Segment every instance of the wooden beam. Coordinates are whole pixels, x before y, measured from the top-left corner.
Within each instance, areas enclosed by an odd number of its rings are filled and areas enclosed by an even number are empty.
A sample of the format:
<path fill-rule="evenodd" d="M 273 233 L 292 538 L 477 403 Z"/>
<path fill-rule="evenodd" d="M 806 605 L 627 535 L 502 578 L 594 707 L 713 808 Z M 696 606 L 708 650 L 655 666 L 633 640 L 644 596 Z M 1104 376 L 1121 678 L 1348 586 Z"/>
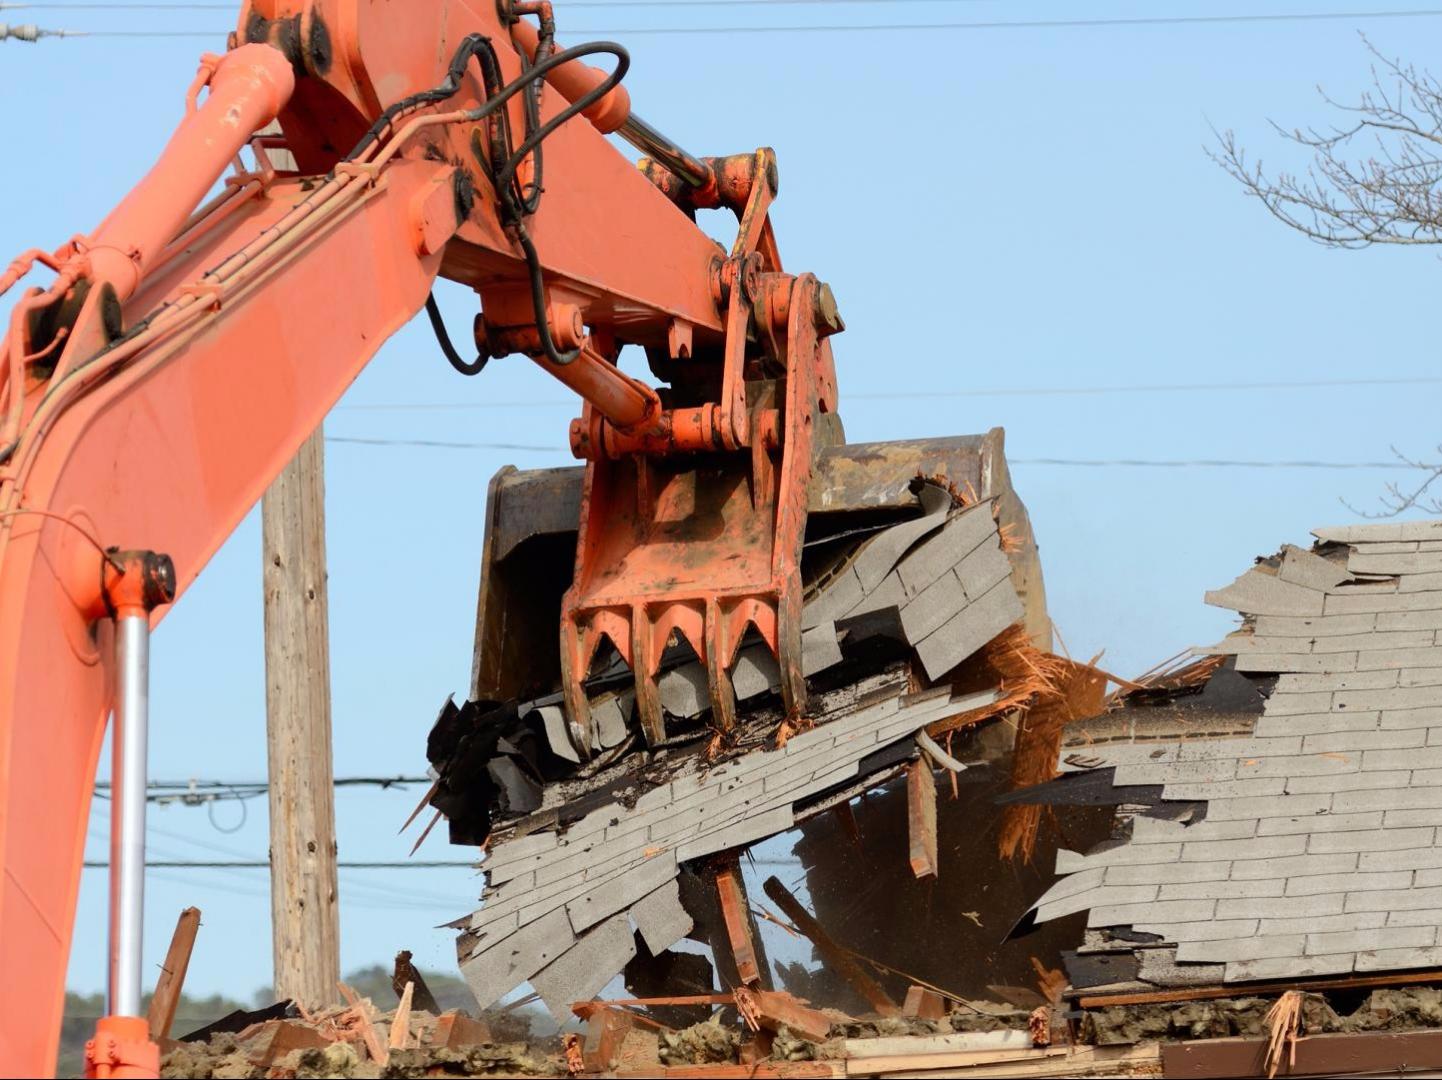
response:
<path fill-rule="evenodd" d="M 757 1017 L 762 1028 L 775 1033 L 784 1025 L 796 1036 L 809 1042 L 824 1042 L 830 1034 L 831 1020 L 819 1010 L 808 1007 L 789 993 L 782 991 L 758 991 L 751 992 Z"/>
<path fill-rule="evenodd" d="M 1299 1038 L 1295 1044 L 1295 1061 L 1284 1064 L 1278 1074 L 1288 1076 L 1393 1075 L 1414 1071 L 1434 1076 L 1442 1065 L 1442 1030 L 1421 1030 L 1402 1032 L 1365 1032 L 1321 1034 Z M 1263 1075 L 1268 1039 L 1225 1038 L 1161 1044 L 1163 1076 L 1186 1078 L 1243 1078 Z"/>
<path fill-rule="evenodd" d="M 455 1010 L 449 1010 L 439 1015 L 432 1030 L 429 1046 L 454 1049 L 494 1041 L 489 1026 Z"/>
<path fill-rule="evenodd" d="M 275 993 L 313 1010 L 333 1003 L 339 972 L 339 940 L 328 641 L 327 582 L 325 550 L 323 434 L 318 428 L 262 497 L 264 609 L 274 979 Z"/>
<path fill-rule="evenodd" d="M 1172 990 L 1083 995 L 1076 997 L 1076 1005 L 1082 1009 L 1132 1005 L 1161 1004 L 1283 993 L 1288 990 L 1361 989 L 1395 986 L 1424 985 L 1442 982 L 1442 969 L 1367 976 L 1355 975 L 1309 979 L 1278 980 Z"/>
<path fill-rule="evenodd" d="M 338 981 L 337 986 L 342 996 L 349 1007 L 348 1011 L 360 1031 L 363 1042 L 371 1059 L 383 1068 L 389 1063 L 389 1046 L 380 1037 L 372 1017 L 373 1006 L 369 998 L 363 999 L 349 986 Z"/>
<path fill-rule="evenodd" d="M 715 877 L 717 896 L 725 929 L 740 982 L 745 985 L 754 986 L 759 984 L 762 976 L 747 896 L 738 861 L 732 858 L 719 865 Z"/>
<path fill-rule="evenodd" d="M 938 992 L 913 983 L 908 989 L 902 1011 L 902 1015 L 912 1018 L 935 1020 L 945 1019 L 949 1012 L 949 1005 L 946 998 Z"/>
<path fill-rule="evenodd" d="M 619 1054 L 626 1035 L 635 1025 L 635 1016 L 619 1009 L 598 1009 L 588 1017 L 582 1048 L 582 1058 L 586 1069 L 591 1072 L 601 1073 L 611 1070 Z"/>
<path fill-rule="evenodd" d="M 149 1036 L 154 1042 L 169 1036 L 200 923 L 201 913 L 198 908 L 188 907 L 181 912 L 148 1010 Z"/>
<path fill-rule="evenodd" d="M 813 944 L 826 964 L 856 990 L 880 1016 L 898 1016 L 902 1011 L 880 984 L 874 979 L 842 948 L 836 943 L 814 917 L 776 877 L 772 876 L 765 881 L 763 888 L 767 895 Z"/>
<path fill-rule="evenodd" d="M 391 1023 L 388 1042 L 390 1049 L 406 1049 L 409 1042 L 409 1030 L 414 988 L 414 982 L 407 982 L 401 995 Z"/>
<path fill-rule="evenodd" d="M 923 754 L 907 768 L 907 803 L 911 869 L 916 879 L 935 879 L 938 875 L 936 792 L 934 775 L 929 760 Z"/>

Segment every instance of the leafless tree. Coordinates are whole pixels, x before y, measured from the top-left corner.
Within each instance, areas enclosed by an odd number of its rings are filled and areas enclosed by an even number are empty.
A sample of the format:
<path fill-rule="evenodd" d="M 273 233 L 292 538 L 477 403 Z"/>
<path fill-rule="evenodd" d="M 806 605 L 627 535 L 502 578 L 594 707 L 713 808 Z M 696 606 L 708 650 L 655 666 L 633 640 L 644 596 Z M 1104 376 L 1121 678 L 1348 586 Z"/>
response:
<path fill-rule="evenodd" d="M 1329 247 L 1358 248 L 1379 244 L 1442 244 L 1442 81 L 1410 64 L 1384 56 L 1363 36 L 1362 41 L 1372 57 L 1370 86 L 1353 105 L 1343 104 L 1318 87 L 1322 100 L 1340 114 L 1340 121 L 1326 128 L 1289 128 L 1271 124 L 1280 136 L 1311 154 L 1311 162 L 1303 173 L 1265 171 L 1261 159 L 1250 161 L 1231 130 L 1217 133 L 1217 147 L 1208 149 L 1209 155 L 1277 218 L 1314 241 Z M 1442 464 L 1413 460 L 1393 447 L 1393 454 L 1424 477 L 1416 486 L 1388 483 L 1380 512 L 1353 511 L 1369 517 L 1391 517 L 1413 508 L 1441 514 Z"/>
<path fill-rule="evenodd" d="M 1363 37 L 1372 58 L 1371 85 L 1353 105 L 1342 104 L 1318 87 L 1322 101 L 1341 114 L 1341 121 L 1325 129 L 1272 127 L 1284 138 L 1311 153 L 1312 161 L 1303 174 L 1281 171 L 1268 175 L 1261 160 L 1250 161 L 1231 130 L 1218 134 L 1218 146 L 1208 153 L 1281 221 L 1325 246 L 1356 248 L 1377 244 L 1442 244 L 1442 83 L 1428 73 L 1383 55 Z"/>

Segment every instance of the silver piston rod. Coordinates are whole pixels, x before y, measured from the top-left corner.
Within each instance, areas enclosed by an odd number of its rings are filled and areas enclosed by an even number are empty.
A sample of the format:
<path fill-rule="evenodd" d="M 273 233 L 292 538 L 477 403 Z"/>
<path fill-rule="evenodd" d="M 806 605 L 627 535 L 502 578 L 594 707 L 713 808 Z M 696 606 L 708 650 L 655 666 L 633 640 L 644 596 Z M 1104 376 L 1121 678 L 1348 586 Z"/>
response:
<path fill-rule="evenodd" d="M 148 769 L 149 653 L 150 631 L 148 613 L 117 616 L 116 625 L 117 694 L 112 735 L 112 815 L 110 845 L 110 878 L 108 1011 L 110 1015 L 141 1016 L 141 997 L 146 820 Z"/>
<path fill-rule="evenodd" d="M 109 946 L 107 982 L 108 1014 L 113 1017 L 143 1017 L 141 996 L 148 766 L 150 624 L 152 611 L 175 597 L 175 568 L 169 557 L 151 552 L 108 549 L 104 569 L 104 600 L 114 620 L 115 694 L 112 733 L 112 814 L 110 843 Z"/>

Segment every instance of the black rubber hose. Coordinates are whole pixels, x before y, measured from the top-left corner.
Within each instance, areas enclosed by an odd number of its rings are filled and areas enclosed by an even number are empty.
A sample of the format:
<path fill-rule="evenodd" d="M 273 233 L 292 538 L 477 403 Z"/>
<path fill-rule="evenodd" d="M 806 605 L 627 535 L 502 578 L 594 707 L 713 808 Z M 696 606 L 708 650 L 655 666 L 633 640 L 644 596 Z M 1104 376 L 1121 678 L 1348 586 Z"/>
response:
<path fill-rule="evenodd" d="M 479 353 L 473 362 L 466 362 L 454 347 L 444 323 L 441 313 L 432 293 L 428 293 L 425 305 L 425 310 L 441 350 L 453 368 L 464 376 L 477 376 L 485 367 L 490 358 Z"/>
<path fill-rule="evenodd" d="M 562 352 L 556 347 L 550 333 L 545 294 L 544 274 L 538 255 L 523 221 L 531 209 L 517 199 L 512 190 L 515 173 L 521 162 L 562 124 L 591 106 L 619 83 L 629 68 L 629 55 L 623 47 L 613 42 L 593 42 L 550 55 L 527 71 L 530 78 L 540 78 L 551 68 L 581 56 L 604 53 L 614 56 L 617 64 L 608 77 L 535 130 L 528 132 L 527 137 L 496 172 L 495 183 L 508 218 L 507 225 L 513 229 L 526 259 L 539 341 L 543 352 L 549 361 L 559 366 L 565 366 L 577 359 L 580 349 Z M 489 100 L 471 115 L 492 109 L 500 103 L 500 96 Z M 514 92 L 508 87 L 501 93 L 508 97 Z"/>
<path fill-rule="evenodd" d="M 520 146 L 512 151 L 505 112 L 501 114 L 500 143 L 511 153 L 495 172 L 495 187 L 510 226 L 515 231 L 527 263 L 533 305 L 542 351 L 551 362 L 563 367 L 579 356 L 579 349 L 562 352 L 555 347 L 548 324 L 543 267 L 523 221 L 538 207 L 541 190 L 538 174 L 529 192 L 515 191 L 516 169 L 563 123 L 584 111 L 619 84 L 629 68 L 629 53 L 615 42 L 592 42 L 549 54 L 526 68 L 520 77 L 493 93 L 492 88 L 499 80 L 499 66 L 489 39 L 479 34 L 467 35 L 454 54 L 445 80 L 435 88 L 408 96 L 387 108 L 345 159 L 352 160 L 379 137 L 395 116 L 408 109 L 445 100 L 457 94 L 466 67 L 473 57 L 480 61 L 488 94 L 486 102 L 466 114 L 471 123 L 489 117 L 518 92 L 536 89 L 547 72 L 572 60 L 600 53 L 612 55 L 617 64 L 605 79 L 543 124 L 529 131 Z M 472 376 L 483 369 L 489 357 L 479 357 L 473 362 L 464 361 L 451 343 L 433 296 L 428 296 L 426 310 L 445 357 L 458 372 Z M 532 128 L 536 114 L 526 107 L 527 128 Z"/>

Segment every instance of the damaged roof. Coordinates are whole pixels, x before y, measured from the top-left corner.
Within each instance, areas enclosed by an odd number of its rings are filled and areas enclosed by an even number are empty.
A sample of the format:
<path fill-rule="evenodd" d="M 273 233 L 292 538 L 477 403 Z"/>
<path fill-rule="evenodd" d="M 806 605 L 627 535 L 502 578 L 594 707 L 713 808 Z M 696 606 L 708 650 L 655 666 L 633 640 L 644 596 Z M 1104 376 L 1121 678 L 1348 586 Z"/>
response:
<path fill-rule="evenodd" d="M 1249 734 L 1203 737 L 1146 738 L 1137 730 L 1112 742 L 1062 748 L 1055 787 L 1084 782 L 1074 774 L 1104 770 L 1121 835 L 1088 853 L 1059 851 L 1055 870 L 1064 876 L 1034 905 L 1035 922 L 1089 910 L 1087 952 L 1125 951 L 1135 955 L 1134 979 L 1172 986 L 1442 966 L 1442 673 L 1442 522 L 1420 522 L 1319 529 L 1312 552 L 1289 546 L 1206 599 L 1244 615 L 1244 627 L 1204 653 L 1226 654 L 1266 700 Z M 1212 678 L 1237 678 L 1230 663 Z"/>
<path fill-rule="evenodd" d="M 811 587 L 803 616 L 806 675 L 840 672 L 830 687 L 813 686 L 811 714 L 799 734 L 774 706 L 776 663 L 764 646 L 743 647 L 735 691 L 745 707 L 736 729 L 722 738 L 697 720 L 686 743 L 631 751 L 632 695 L 601 689 L 610 720 L 597 728 L 604 755 L 592 774 L 576 770 L 559 707 L 552 700 L 509 709 L 510 733 L 538 717 L 546 781 L 534 794 L 519 784 L 491 838 L 481 909 L 458 923 L 461 970 L 484 1008 L 527 981 L 557 1017 L 569 1016 L 571 1003 L 592 997 L 637 955 L 639 940 L 654 957 L 694 931 L 677 882 L 683 865 L 790 830 L 799 820 L 889 779 L 917 755 L 917 734 L 941 722 L 985 710 L 1003 697 L 998 685 L 955 690 L 949 683 L 918 691 L 908 658 L 914 655 L 931 682 L 946 675 L 1025 616 L 990 498 L 959 507 L 956 494 L 934 483 L 917 484 L 919 516 L 871 531 Z M 673 665 L 659 680 L 667 716 L 683 724 L 706 711 L 710 698 L 691 689 L 705 674 L 694 657 Z M 519 740 L 508 737 L 476 745 L 493 747 L 486 768 L 504 764 L 503 779 L 524 770 Z M 780 720 L 788 736 L 775 737 Z"/>

